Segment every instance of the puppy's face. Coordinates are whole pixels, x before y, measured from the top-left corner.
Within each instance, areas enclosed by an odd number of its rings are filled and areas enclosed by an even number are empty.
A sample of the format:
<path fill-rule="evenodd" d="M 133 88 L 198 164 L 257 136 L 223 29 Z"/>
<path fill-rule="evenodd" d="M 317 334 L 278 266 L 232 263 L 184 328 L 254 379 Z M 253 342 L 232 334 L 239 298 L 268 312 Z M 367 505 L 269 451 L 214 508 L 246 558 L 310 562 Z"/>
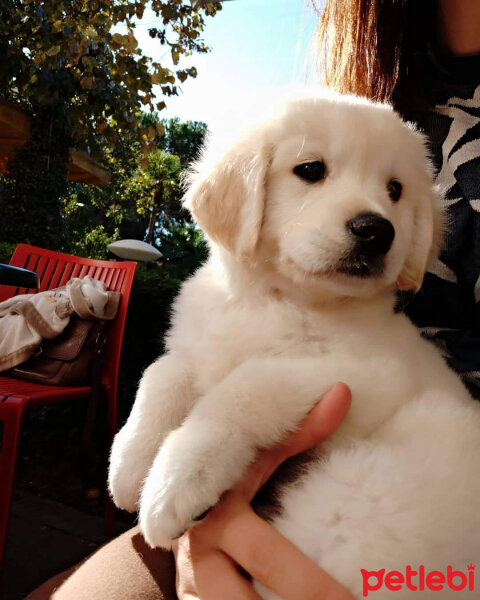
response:
<path fill-rule="evenodd" d="M 387 288 L 416 289 L 420 287 L 429 257 L 437 251 L 440 234 L 440 213 L 428 166 L 422 137 L 405 124 L 389 108 L 350 98 L 323 99 L 315 98 L 292 101 L 286 105 L 278 116 L 252 132 L 211 167 L 206 178 L 199 172 L 186 199 L 198 221 L 210 236 L 239 258 L 278 273 L 284 281 L 320 294 L 326 290 L 340 296 L 363 296 L 376 294 Z"/>

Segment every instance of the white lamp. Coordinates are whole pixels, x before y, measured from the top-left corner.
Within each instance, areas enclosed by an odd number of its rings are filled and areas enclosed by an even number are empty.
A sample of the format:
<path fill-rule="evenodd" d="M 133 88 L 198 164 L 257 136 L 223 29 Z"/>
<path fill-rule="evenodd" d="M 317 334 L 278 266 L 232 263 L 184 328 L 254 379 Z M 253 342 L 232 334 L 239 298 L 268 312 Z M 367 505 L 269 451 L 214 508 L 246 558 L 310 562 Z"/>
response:
<path fill-rule="evenodd" d="M 115 255 L 121 258 L 145 262 L 149 262 L 158 260 L 162 257 L 162 253 L 160 251 L 150 244 L 139 240 L 129 239 L 124 240 L 119 240 L 108 244 L 107 248 Z"/>

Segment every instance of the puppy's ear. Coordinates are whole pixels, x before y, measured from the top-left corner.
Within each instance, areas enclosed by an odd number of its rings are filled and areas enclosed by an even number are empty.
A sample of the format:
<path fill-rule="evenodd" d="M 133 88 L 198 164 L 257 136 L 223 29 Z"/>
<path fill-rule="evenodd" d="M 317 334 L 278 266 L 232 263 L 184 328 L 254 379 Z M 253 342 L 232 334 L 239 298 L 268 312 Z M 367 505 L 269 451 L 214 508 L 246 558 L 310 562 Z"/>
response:
<path fill-rule="evenodd" d="M 422 195 L 416 207 L 414 226 L 411 242 L 404 267 L 397 280 L 396 285 L 399 290 L 412 290 L 416 292 L 420 289 L 427 268 L 432 261 L 437 258 L 440 251 L 444 233 L 445 223 L 445 217 L 442 207 L 442 196 L 439 186 L 430 186 L 429 192 Z"/>
<path fill-rule="evenodd" d="M 184 205 L 191 213 L 196 221 L 212 240 L 221 245 L 242 260 L 253 260 L 262 222 L 265 191 L 265 182 L 270 159 L 270 153 L 267 148 L 255 148 L 251 140 L 231 148 L 217 160 L 213 160 L 207 151 L 205 157 L 196 164 L 187 176 L 190 186 L 184 198 Z"/>

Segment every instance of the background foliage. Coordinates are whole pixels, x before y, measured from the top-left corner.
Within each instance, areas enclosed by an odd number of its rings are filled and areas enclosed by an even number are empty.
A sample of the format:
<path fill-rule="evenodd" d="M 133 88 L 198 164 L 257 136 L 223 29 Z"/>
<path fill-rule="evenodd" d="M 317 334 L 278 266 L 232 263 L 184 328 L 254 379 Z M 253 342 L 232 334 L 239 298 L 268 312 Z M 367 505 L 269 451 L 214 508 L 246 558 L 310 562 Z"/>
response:
<path fill-rule="evenodd" d="M 81 148 L 100 160 L 133 134 L 140 140 L 144 151 L 154 149 L 156 136 L 162 133 L 162 123 L 144 129 L 138 116 L 140 109 L 161 110 L 166 105 L 162 97 L 177 94 L 177 84 L 197 75 L 195 67 L 179 68 L 180 57 L 208 51 L 201 38 L 206 16 L 214 16 L 220 6 L 219 2 L 195 3 L 179 0 L 57 0 L 3 0 L 0 23 L 0 97 L 20 105 L 32 118 L 31 139 L 9 160 L 7 176 L 0 187 L 0 209 L 5 217 L 0 226 L 1 238 L 8 241 L 30 241 L 54 248 L 62 232 L 61 201 L 66 192 L 65 176 L 70 147 Z M 174 66 L 172 70 L 141 51 L 135 34 L 137 25 L 147 23 L 149 34 L 159 42 L 159 56 L 168 49 Z M 42 213 L 44 226 L 41 235 L 36 226 Z"/>
<path fill-rule="evenodd" d="M 163 246 L 171 236 L 171 230 L 191 221 L 188 213 L 182 210 L 180 200 L 182 193 L 181 181 L 184 170 L 197 155 L 207 133 L 207 125 L 199 122 L 181 122 L 176 118 L 162 121 L 157 113 L 143 114 L 139 116 L 139 121 L 153 127 L 160 125 L 164 133 L 155 137 L 152 143 L 154 149 L 144 154 L 141 144 L 132 134 L 125 136 L 113 149 L 106 152 L 106 160 L 112 176 L 110 185 L 103 187 L 80 184 L 70 184 L 62 201 L 62 207 L 65 247 L 74 254 L 104 259 L 110 256 L 105 245 L 117 239 L 147 239 L 152 242 L 165 254 Z"/>
<path fill-rule="evenodd" d="M 88 148 L 101 154 L 104 148 L 113 146 L 125 131 L 136 131 L 138 124 L 137 113 L 141 108 L 162 109 L 166 103 L 153 96 L 153 85 L 160 85 L 163 96 L 177 94 L 177 83 L 196 76 L 195 68 L 172 70 L 142 52 L 135 35 L 136 27 L 146 21 L 151 38 L 159 40 L 158 55 L 164 53 L 160 46 L 168 48 L 174 65 L 178 65 L 180 57 L 208 51 L 201 38 L 206 16 L 213 16 L 219 8 L 219 2 L 205 2 L 195 8 L 188 2 L 179 0 L 35 0 L 3 0 L 0 24 L 0 88 L 5 96 L 35 110 L 41 107 L 51 107 L 56 120 L 62 118 L 64 130 L 76 147 Z M 148 133 L 143 140 L 148 143 Z"/>

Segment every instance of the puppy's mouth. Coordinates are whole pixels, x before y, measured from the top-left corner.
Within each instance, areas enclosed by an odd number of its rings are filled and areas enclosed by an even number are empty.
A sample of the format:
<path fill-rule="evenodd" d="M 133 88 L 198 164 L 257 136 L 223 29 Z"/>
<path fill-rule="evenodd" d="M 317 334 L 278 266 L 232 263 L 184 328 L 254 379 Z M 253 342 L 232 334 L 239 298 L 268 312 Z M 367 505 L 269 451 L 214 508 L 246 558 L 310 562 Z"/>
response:
<path fill-rule="evenodd" d="M 370 255 L 356 251 L 350 251 L 342 256 L 340 259 L 321 269 L 310 269 L 293 258 L 289 258 L 287 262 L 302 270 L 306 274 L 315 278 L 322 278 L 337 275 L 347 276 L 362 279 L 380 277 L 384 274 L 385 266 L 385 255 Z"/>
<path fill-rule="evenodd" d="M 349 240 L 349 244 L 345 244 L 343 239 L 341 242 L 330 243 L 325 247 L 320 246 L 306 247 L 309 251 L 300 256 L 290 255 L 285 257 L 286 263 L 294 266 L 305 274 L 314 278 L 326 278 L 338 276 L 361 279 L 374 278 L 380 278 L 384 275 L 386 267 L 386 260 L 390 247 L 383 247 L 379 248 L 371 244 L 369 245 L 361 242 Z"/>
<path fill-rule="evenodd" d="M 379 277 L 383 275 L 385 267 L 385 255 L 370 255 L 366 253 L 362 253 L 353 251 L 339 261 L 333 270 L 338 273 L 359 278 Z"/>

